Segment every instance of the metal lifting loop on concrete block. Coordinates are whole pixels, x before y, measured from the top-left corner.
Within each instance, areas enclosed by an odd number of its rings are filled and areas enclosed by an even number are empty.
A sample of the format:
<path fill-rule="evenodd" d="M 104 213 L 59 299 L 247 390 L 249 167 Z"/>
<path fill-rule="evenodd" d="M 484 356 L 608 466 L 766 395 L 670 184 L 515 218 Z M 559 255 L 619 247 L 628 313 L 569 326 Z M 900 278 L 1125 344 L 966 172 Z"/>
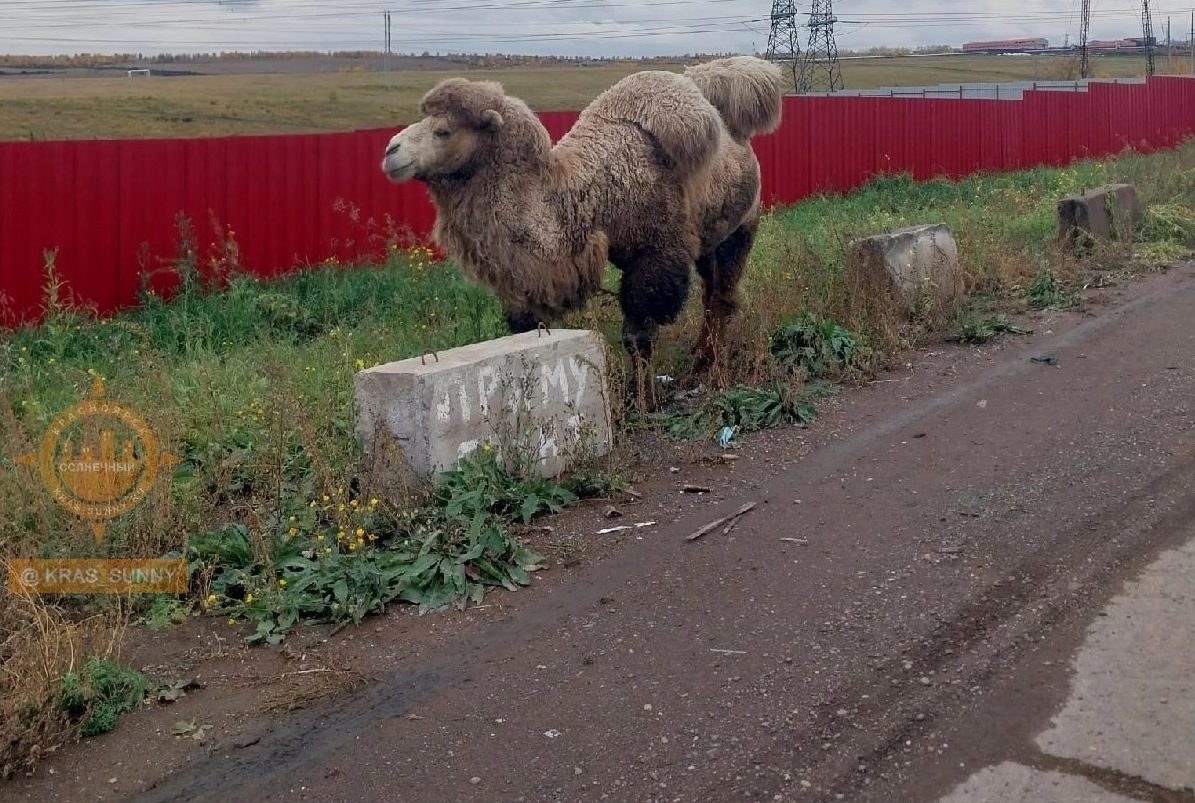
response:
<path fill-rule="evenodd" d="M 537 337 L 541 337 L 545 331 L 550 337 L 553 334 L 546 324 L 541 321 L 537 325 L 537 330 L 538 332 Z"/>
<path fill-rule="evenodd" d="M 426 357 L 429 353 L 434 357 L 436 362 L 439 362 L 438 354 L 434 350 L 429 350 L 424 352 L 421 356 L 421 364 L 426 365 Z"/>

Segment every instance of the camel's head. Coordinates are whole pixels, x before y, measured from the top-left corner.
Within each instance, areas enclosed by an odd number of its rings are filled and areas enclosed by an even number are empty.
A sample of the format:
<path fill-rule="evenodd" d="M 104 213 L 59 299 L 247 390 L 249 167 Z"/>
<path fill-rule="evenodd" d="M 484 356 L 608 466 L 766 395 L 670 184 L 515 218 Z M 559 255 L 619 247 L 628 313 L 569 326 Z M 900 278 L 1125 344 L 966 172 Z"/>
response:
<path fill-rule="evenodd" d="M 415 179 L 426 181 L 469 173 L 495 145 L 496 140 L 505 123 L 502 111 L 506 97 L 500 84 L 488 81 L 476 82 L 455 78 L 443 81 L 424 96 L 421 105 L 422 120 L 404 129 L 389 141 L 381 167 L 394 183 Z"/>

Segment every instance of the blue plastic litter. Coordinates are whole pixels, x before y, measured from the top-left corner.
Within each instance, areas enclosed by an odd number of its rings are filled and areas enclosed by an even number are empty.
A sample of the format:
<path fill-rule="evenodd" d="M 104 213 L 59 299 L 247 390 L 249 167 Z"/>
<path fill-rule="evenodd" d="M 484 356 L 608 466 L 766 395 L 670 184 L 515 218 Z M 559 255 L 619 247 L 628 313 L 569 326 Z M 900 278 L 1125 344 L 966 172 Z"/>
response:
<path fill-rule="evenodd" d="M 725 426 L 719 433 L 718 438 L 719 445 L 724 448 L 728 447 L 738 427 Z"/>

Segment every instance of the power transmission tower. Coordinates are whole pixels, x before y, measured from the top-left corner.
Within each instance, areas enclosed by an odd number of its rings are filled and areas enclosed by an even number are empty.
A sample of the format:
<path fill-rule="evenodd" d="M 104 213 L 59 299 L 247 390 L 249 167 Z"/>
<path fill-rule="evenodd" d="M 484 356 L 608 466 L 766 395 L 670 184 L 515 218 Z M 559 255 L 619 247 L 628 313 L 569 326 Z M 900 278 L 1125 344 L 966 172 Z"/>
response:
<path fill-rule="evenodd" d="M 832 8 L 832 0 L 813 0 L 809 24 L 809 34 L 808 45 L 802 59 L 798 89 L 799 94 L 818 90 L 830 92 L 843 89 L 843 83 L 838 57 L 834 29 L 834 25 L 837 21 Z"/>
<path fill-rule="evenodd" d="M 797 25 L 795 0 L 773 0 L 771 15 L 771 24 L 766 55 L 766 60 L 787 65 L 792 74 L 792 90 L 797 88 L 800 53 L 799 34 Z"/>
<path fill-rule="evenodd" d="M 1089 43 L 1091 0 L 1082 0 L 1081 13 L 1080 52 L 1080 77 L 1086 79 L 1090 77 L 1090 52 Z"/>
<path fill-rule="evenodd" d="M 1146 57 L 1146 72 L 1148 76 L 1153 76 L 1155 72 L 1154 45 L 1154 37 L 1152 19 L 1149 0 L 1143 0 L 1142 5 L 1142 18 L 1144 42 Z"/>

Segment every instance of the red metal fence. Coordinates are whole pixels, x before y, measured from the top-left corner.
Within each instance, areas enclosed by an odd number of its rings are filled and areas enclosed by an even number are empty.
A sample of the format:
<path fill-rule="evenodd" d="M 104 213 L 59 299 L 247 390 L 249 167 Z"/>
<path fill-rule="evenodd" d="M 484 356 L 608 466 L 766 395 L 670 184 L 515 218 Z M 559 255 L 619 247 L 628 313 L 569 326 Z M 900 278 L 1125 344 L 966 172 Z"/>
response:
<path fill-rule="evenodd" d="M 233 234 L 242 268 L 267 277 L 331 258 L 349 260 L 377 252 L 387 220 L 421 237 L 429 231 L 435 215 L 423 188 L 419 184 L 391 185 L 378 168 L 382 151 L 393 129 L 325 135 L 255 136 L 198 139 L 0 143 L 0 287 L 4 323 L 37 318 L 42 303 L 43 251 L 57 249 L 56 273 L 76 299 L 108 312 L 135 303 L 143 271 L 159 267 L 179 253 L 178 214 L 194 222 L 201 262 L 208 256 L 218 235 L 213 221 Z M 1195 134 L 1195 78 L 1156 77 L 1143 84 L 1091 84 L 1087 92 L 1027 91 L 1022 101 L 867 97 L 788 97 L 780 131 L 757 140 L 766 204 L 790 204 L 813 194 L 847 192 L 881 173 L 910 173 L 917 179 L 1065 164 L 1078 158 L 1107 156 L 1129 147 L 1145 151 L 1173 146 Z M 573 112 L 551 112 L 540 115 L 554 140 L 563 135 L 577 118 Z"/>

